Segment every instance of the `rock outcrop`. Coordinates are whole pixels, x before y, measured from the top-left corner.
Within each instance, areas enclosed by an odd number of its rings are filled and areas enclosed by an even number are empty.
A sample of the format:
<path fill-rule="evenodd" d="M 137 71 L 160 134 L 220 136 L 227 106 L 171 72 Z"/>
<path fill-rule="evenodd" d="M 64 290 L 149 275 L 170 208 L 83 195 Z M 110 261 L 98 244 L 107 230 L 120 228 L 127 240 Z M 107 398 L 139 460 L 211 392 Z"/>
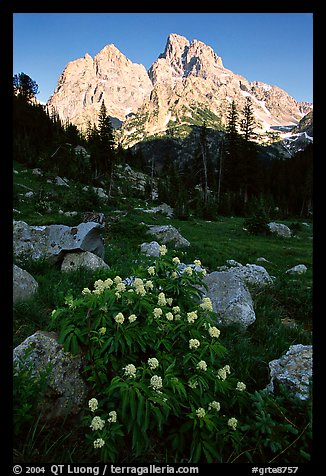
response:
<path fill-rule="evenodd" d="M 15 303 L 19 301 L 29 299 L 37 292 L 38 288 L 38 284 L 37 282 L 30 273 L 14 264 L 13 267 L 13 302 Z"/>
<path fill-rule="evenodd" d="M 150 225 L 147 233 L 153 235 L 157 238 L 158 242 L 162 244 L 168 244 L 168 243 L 177 248 L 190 246 L 190 242 L 183 237 L 176 228 L 170 225 L 161 225 L 163 226 Z"/>

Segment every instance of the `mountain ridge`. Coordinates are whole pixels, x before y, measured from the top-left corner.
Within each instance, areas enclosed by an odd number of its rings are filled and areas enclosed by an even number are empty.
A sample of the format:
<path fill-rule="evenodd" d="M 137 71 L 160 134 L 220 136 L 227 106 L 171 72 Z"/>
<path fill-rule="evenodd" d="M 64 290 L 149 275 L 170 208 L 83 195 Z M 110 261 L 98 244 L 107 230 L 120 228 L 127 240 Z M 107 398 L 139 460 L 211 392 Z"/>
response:
<path fill-rule="evenodd" d="M 250 97 L 257 125 L 257 132 L 264 133 L 270 131 L 272 126 L 296 126 L 305 115 L 312 110 L 312 104 L 297 101 L 281 88 L 257 80 L 249 82 L 246 78 L 224 67 L 222 58 L 215 53 L 213 48 L 196 39 L 190 41 L 183 36 L 172 32 L 168 37 L 164 50 L 153 63 L 147 71 L 143 65 L 132 62 L 111 42 L 92 58 L 87 52 L 82 58 L 69 62 L 60 76 L 53 94 L 47 102 L 48 110 L 54 108 L 64 121 L 68 120 L 84 131 L 88 122 L 97 123 L 99 108 L 104 98 L 108 114 L 123 123 L 117 135 L 122 146 L 129 147 L 148 137 L 164 135 L 171 130 L 178 134 L 185 126 L 205 121 L 209 127 L 218 128 L 225 126 L 227 119 L 227 111 L 233 99 L 236 103 L 239 111 L 243 108 L 247 98 Z"/>

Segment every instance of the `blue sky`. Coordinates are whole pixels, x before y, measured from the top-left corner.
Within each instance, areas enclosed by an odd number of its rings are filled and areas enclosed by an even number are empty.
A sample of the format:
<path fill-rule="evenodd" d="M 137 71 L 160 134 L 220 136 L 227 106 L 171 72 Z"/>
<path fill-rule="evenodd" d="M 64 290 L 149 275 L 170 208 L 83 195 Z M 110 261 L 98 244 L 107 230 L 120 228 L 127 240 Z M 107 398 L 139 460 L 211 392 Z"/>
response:
<path fill-rule="evenodd" d="M 287 92 L 298 101 L 313 101 L 313 13 L 308 13 L 13 13 L 13 74 L 24 72 L 37 82 L 40 92 L 37 97 L 44 103 L 54 91 L 59 77 L 68 62 L 81 57 L 87 52 L 93 57 L 107 44 L 112 43 L 131 61 L 143 64 L 147 70 L 164 50 L 167 38 L 170 33 L 176 33 L 186 37 L 190 41 L 197 38 L 212 47 L 216 54 L 221 56 L 224 66 L 251 81 L 256 80 L 278 86 Z"/>

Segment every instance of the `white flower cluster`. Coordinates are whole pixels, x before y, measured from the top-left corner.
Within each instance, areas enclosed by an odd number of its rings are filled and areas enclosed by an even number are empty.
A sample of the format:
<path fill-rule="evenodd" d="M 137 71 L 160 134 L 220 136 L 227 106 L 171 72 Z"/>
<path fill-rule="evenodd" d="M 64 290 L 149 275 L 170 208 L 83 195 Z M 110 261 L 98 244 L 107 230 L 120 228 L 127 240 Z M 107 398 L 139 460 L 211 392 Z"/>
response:
<path fill-rule="evenodd" d="M 207 370 L 207 365 L 205 361 L 204 360 L 200 360 L 202 361 L 199 361 L 196 367 L 197 369 L 205 371 Z"/>
<path fill-rule="evenodd" d="M 159 361 L 155 358 L 149 358 L 148 360 L 148 364 L 151 370 L 152 370 L 156 369 L 159 365 Z"/>
<path fill-rule="evenodd" d="M 93 294 L 97 294 L 98 295 L 103 293 L 105 289 L 109 289 L 112 285 L 113 283 L 112 279 L 108 278 L 104 281 L 101 279 L 100 279 L 96 281 L 95 280 Z M 85 294 L 87 293 L 87 289 L 89 288 L 84 288 L 83 292 L 81 293 Z"/>
<path fill-rule="evenodd" d="M 209 410 L 213 409 L 217 411 L 220 411 L 220 403 L 216 401 L 213 401 L 209 403 L 208 408 Z"/>
<path fill-rule="evenodd" d="M 135 378 L 136 376 L 136 368 L 133 364 L 129 364 L 125 366 L 127 367 L 122 368 L 126 371 L 124 373 L 126 376 Z"/>
<path fill-rule="evenodd" d="M 166 305 L 166 301 L 165 294 L 162 292 L 161 292 L 158 297 L 158 304 L 159 306 L 163 306 Z"/>
<path fill-rule="evenodd" d="M 217 375 L 219 379 L 224 380 L 226 379 L 228 374 L 230 374 L 230 367 L 229 365 L 225 365 L 224 367 L 218 370 Z"/>
<path fill-rule="evenodd" d="M 101 327 L 98 332 L 99 332 L 100 335 L 104 335 L 106 332 L 106 327 Z"/>
<path fill-rule="evenodd" d="M 155 375 L 151 378 L 150 382 L 150 385 L 153 389 L 157 391 L 158 390 L 163 386 L 162 382 L 162 378 L 160 376 Z"/>
<path fill-rule="evenodd" d="M 117 415 L 116 411 L 112 410 L 114 411 L 110 411 L 109 414 L 108 422 L 113 423 L 117 421 Z"/>
<path fill-rule="evenodd" d="M 98 400 L 95 398 L 93 398 L 89 400 L 88 405 L 91 411 L 93 412 L 97 410 L 98 406 Z"/>
<path fill-rule="evenodd" d="M 135 289 L 136 294 L 143 296 L 146 294 L 146 290 L 145 289 L 143 280 L 140 278 L 135 278 L 133 285 Z"/>
<path fill-rule="evenodd" d="M 166 255 L 167 251 L 167 249 L 166 244 L 165 246 L 164 244 L 160 246 L 159 249 L 161 256 L 162 256 Z"/>
<path fill-rule="evenodd" d="M 193 273 L 193 269 L 189 266 L 185 268 L 183 272 L 189 275 L 190 277 Z"/>
<path fill-rule="evenodd" d="M 194 382 L 188 381 L 188 385 L 191 389 L 195 389 L 198 385 L 198 383 L 199 382 L 195 381 Z"/>
<path fill-rule="evenodd" d="M 188 323 L 194 323 L 197 318 L 198 318 L 197 311 L 187 312 L 187 317 Z"/>
<path fill-rule="evenodd" d="M 154 316 L 155 319 L 159 317 L 163 314 L 163 312 L 161 308 L 154 308 L 153 312 Z"/>
<path fill-rule="evenodd" d="M 233 417 L 229 419 L 227 423 L 229 427 L 230 426 L 233 430 L 236 430 L 238 422 L 239 421 L 235 418 Z"/>
<path fill-rule="evenodd" d="M 204 297 L 201 304 L 199 306 L 204 310 L 206 310 L 212 312 L 213 310 L 213 308 L 211 300 L 209 297 Z"/>
<path fill-rule="evenodd" d="M 129 316 L 128 319 L 130 323 L 131 323 L 137 320 L 137 316 L 134 314 L 133 314 Z"/>
<path fill-rule="evenodd" d="M 114 319 L 118 324 L 123 324 L 124 320 L 125 320 L 124 316 L 121 312 L 117 314 Z"/>
<path fill-rule="evenodd" d="M 189 348 L 192 349 L 197 349 L 200 345 L 200 341 L 196 339 L 190 339 L 189 342 Z"/>
<path fill-rule="evenodd" d="M 154 266 L 150 266 L 147 270 L 149 275 L 153 276 L 154 274 L 155 276 L 155 268 Z"/>
<path fill-rule="evenodd" d="M 240 381 L 236 383 L 238 384 L 237 385 L 236 390 L 241 391 L 247 390 L 246 389 L 246 384 Z"/>
<path fill-rule="evenodd" d="M 201 261 L 198 259 L 194 260 L 195 267 L 196 266 L 201 267 Z"/>
<path fill-rule="evenodd" d="M 181 263 L 179 258 L 178 257 L 174 257 L 172 260 L 173 263 L 177 265 L 179 265 Z"/>
<path fill-rule="evenodd" d="M 170 321 L 172 321 L 174 318 L 173 314 L 170 312 L 169 312 L 165 314 L 166 319 Z"/>
<path fill-rule="evenodd" d="M 196 414 L 198 417 L 199 418 L 204 418 L 206 414 L 206 412 L 204 408 L 201 407 L 196 410 Z"/>
<path fill-rule="evenodd" d="M 98 430 L 102 430 L 104 427 L 105 423 L 106 422 L 99 417 L 100 416 L 96 416 L 94 417 L 93 418 L 90 427 L 93 431 Z"/>
<path fill-rule="evenodd" d="M 104 446 L 105 442 L 102 438 L 98 438 L 100 439 L 96 439 L 93 444 L 94 448 L 100 448 Z"/>
<path fill-rule="evenodd" d="M 210 326 L 208 330 L 209 333 L 212 338 L 218 338 L 220 335 L 220 331 L 217 327 L 213 326 L 212 327 Z"/>

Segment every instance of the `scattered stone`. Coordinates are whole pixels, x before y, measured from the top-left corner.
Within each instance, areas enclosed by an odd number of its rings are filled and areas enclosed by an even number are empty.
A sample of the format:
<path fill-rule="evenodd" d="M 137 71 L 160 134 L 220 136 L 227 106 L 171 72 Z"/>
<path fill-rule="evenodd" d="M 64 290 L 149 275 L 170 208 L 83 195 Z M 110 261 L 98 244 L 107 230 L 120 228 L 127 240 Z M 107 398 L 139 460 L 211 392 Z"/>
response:
<path fill-rule="evenodd" d="M 292 391 L 296 397 L 302 400 L 305 400 L 309 398 L 309 384 L 312 377 L 312 356 L 313 354 L 312 345 L 306 345 L 299 344 L 290 346 L 288 352 L 279 359 L 269 362 L 270 376 L 271 380 L 266 389 L 271 392 L 275 392 L 275 384 L 282 384 Z"/>
<path fill-rule="evenodd" d="M 288 238 L 292 237 L 292 233 L 289 227 L 285 225 L 280 223 L 270 222 L 268 225 L 270 231 L 278 236 Z"/>
<path fill-rule="evenodd" d="M 260 257 L 255 260 L 258 262 L 265 262 L 270 263 L 270 261 L 269 261 L 263 257 Z"/>
<path fill-rule="evenodd" d="M 205 297 L 209 297 L 212 302 L 214 312 L 217 313 L 217 324 L 229 325 L 234 324 L 239 324 L 245 328 L 251 324 L 256 320 L 252 299 L 250 293 L 243 280 L 229 272 L 222 272 L 216 271 L 204 276 L 204 282 L 208 288 L 205 293 Z"/>
<path fill-rule="evenodd" d="M 170 225 L 157 226 L 155 225 L 150 225 L 148 233 L 153 235 L 157 238 L 160 243 L 165 244 L 171 243 L 177 248 L 182 247 L 186 247 L 190 246 L 190 242 L 183 237 L 176 228 Z"/>
<path fill-rule="evenodd" d="M 45 398 L 40 404 L 40 411 L 43 417 L 48 420 L 64 417 L 68 414 L 77 414 L 85 405 L 87 394 L 87 388 L 81 377 L 79 372 L 82 366 L 82 361 L 80 356 L 74 356 L 69 353 L 64 352 L 62 345 L 58 343 L 56 334 L 41 331 L 37 331 L 36 333 L 26 339 L 18 346 L 13 350 L 13 360 L 20 368 L 24 363 L 31 364 L 34 376 L 36 376 L 50 365 L 50 370 Z"/>
<path fill-rule="evenodd" d="M 82 252 L 75 252 L 69 253 L 71 252 L 66 253 L 62 262 L 61 267 L 61 271 L 67 272 L 75 270 L 82 267 L 92 270 L 103 269 L 110 269 L 109 265 L 104 262 L 103 259 L 92 253 L 88 251 Z"/>
<path fill-rule="evenodd" d="M 35 175 L 39 176 L 43 176 L 43 171 L 39 168 L 36 168 L 32 169 L 32 174 Z"/>
<path fill-rule="evenodd" d="M 160 255 L 160 246 L 158 242 L 154 241 L 148 243 L 146 242 L 142 243 L 140 246 L 140 252 L 144 254 L 151 257 L 159 257 Z"/>
<path fill-rule="evenodd" d="M 30 273 L 14 264 L 13 267 L 13 302 L 15 303 L 19 301 L 29 299 L 37 292 L 38 288 L 38 284 L 37 282 Z"/>
<path fill-rule="evenodd" d="M 27 191 L 24 195 L 25 197 L 30 198 L 34 195 L 34 192 L 30 191 L 28 193 Z"/>
<path fill-rule="evenodd" d="M 242 264 L 232 259 L 226 261 L 229 266 L 234 267 L 241 267 L 242 265 Z"/>
<path fill-rule="evenodd" d="M 303 264 L 299 264 L 286 271 L 286 274 L 302 274 L 306 273 L 307 269 L 307 267 Z"/>
<path fill-rule="evenodd" d="M 247 264 L 244 266 L 237 266 L 230 269 L 229 272 L 244 280 L 245 283 L 251 285 L 259 287 L 263 287 L 267 285 L 273 285 L 273 280 L 265 268 L 261 266 L 253 264 Z"/>
<path fill-rule="evenodd" d="M 65 225 L 31 226 L 22 221 L 14 221 L 13 230 L 13 249 L 14 255 L 18 256 L 25 254 L 35 260 L 43 257 L 52 259 L 55 261 L 61 261 L 66 251 L 89 251 L 104 259 L 104 242 L 101 233 L 103 226 L 94 222 L 82 223 L 74 227 L 70 227 Z"/>

